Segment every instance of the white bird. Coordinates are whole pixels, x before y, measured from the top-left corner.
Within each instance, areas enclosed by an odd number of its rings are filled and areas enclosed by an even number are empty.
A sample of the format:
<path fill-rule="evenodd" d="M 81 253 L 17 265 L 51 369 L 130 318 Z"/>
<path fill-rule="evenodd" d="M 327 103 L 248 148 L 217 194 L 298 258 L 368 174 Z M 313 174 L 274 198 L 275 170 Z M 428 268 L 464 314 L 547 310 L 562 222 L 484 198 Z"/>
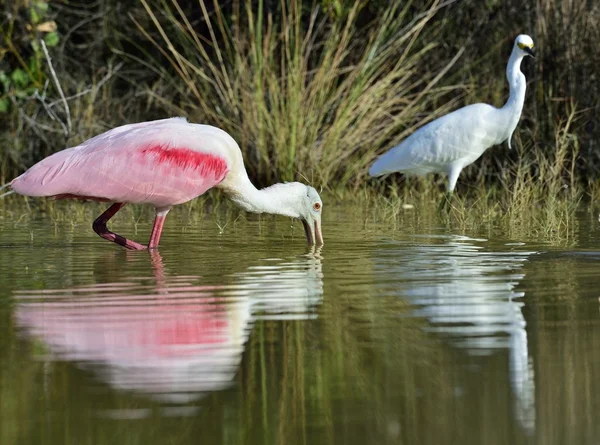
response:
<path fill-rule="evenodd" d="M 507 141 L 510 149 L 512 135 L 520 118 L 524 102 L 526 87 L 526 79 L 520 68 L 521 62 L 525 56 L 534 56 L 533 50 L 534 42 L 529 35 L 519 35 L 515 40 L 514 46 L 507 65 L 506 73 L 510 89 L 509 98 L 502 108 L 480 103 L 466 106 L 439 118 L 420 128 L 401 143 L 385 153 L 376 160 L 369 170 L 370 176 L 379 176 L 395 172 L 400 172 L 410 175 L 423 175 L 429 173 L 446 173 L 448 177 L 447 193 L 451 196 L 459 175 L 463 168 L 477 160 L 489 147 Z"/>

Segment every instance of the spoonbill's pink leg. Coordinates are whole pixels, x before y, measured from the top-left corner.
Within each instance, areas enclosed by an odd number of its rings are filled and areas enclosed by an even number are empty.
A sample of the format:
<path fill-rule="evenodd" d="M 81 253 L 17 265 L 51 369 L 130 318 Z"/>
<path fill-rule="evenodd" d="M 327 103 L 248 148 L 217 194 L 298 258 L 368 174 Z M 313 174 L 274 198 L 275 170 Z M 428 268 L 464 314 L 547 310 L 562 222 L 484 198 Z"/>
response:
<path fill-rule="evenodd" d="M 143 250 L 147 247 L 143 245 L 123 237 L 108 230 L 106 224 L 126 203 L 115 203 L 93 222 L 93 229 L 100 237 L 113 242 L 131 250 Z"/>
<path fill-rule="evenodd" d="M 157 212 L 151 234 L 149 243 L 148 248 L 151 249 L 157 248 L 159 243 L 164 223 L 166 216 L 169 211 L 169 209 Z"/>

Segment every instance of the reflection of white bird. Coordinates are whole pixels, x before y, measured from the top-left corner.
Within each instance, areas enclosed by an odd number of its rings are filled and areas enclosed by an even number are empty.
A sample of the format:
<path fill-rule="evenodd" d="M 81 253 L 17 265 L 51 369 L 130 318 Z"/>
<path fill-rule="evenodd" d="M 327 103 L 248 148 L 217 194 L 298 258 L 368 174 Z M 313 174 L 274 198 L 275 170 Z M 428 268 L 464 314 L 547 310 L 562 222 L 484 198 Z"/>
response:
<path fill-rule="evenodd" d="M 242 293 L 247 295 L 252 305 L 252 314 L 261 314 L 259 319 L 292 319 L 296 320 L 314 318 L 316 315 L 307 309 L 317 307 L 321 302 L 323 291 L 323 279 L 320 249 L 316 248 L 314 253 L 308 254 L 303 261 L 295 260 L 291 262 L 280 262 L 252 267 L 242 273 L 235 275 L 239 280 L 239 286 L 243 289 Z"/>
<path fill-rule="evenodd" d="M 371 167 L 368 173 L 372 176 L 379 176 L 395 172 L 402 172 L 406 174 L 421 175 L 434 172 L 445 173 L 449 176 L 447 189 L 449 195 L 453 192 L 459 175 L 463 168 L 477 160 L 488 148 L 507 140 L 510 149 L 512 136 L 520 117 L 524 102 L 526 86 L 525 76 L 520 70 L 521 61 L 526 55 L 534 56 L 532 49 L 534 45 L 533 40 L 528 35 L 518 35 L 507 66 L 506 73 L 510 88 L 510 95 L 505 105 L 499 109 L 487 104 L 480 103 L 467 106 L 432 121 L 418 130 L 400 144 L 383 154 Z"/>
<path fill-rule="evenodd" d="M 515 286 L 525 277 L 519 271 L 534 252 L 498 252 L 485 250 L 479 243 L 483 241 L 460 236 L 451 236 L 442 243 L 424 244 L 407 249 L 404 244 L 398 249 L 384 249 L 377 260 L 378 268 L 385 275 L 380 278 L 381 283 L 389 283 L 385 276 L 389 274 L 402 284 L 395 286 L 391 292 L 407 300 L 415 306 L 413 316 L 426 318 L 430 322 L 431 331 L 448 338 L 455 346 L 462 348 L 474 355 L 488 355 L 503 349 L 509 352 L 509 372 L 519 420 L 528 431 L 533 431 L 535 424 L 535 391 L 532 361 L 529 352 L 525 320 L 521 310 L 524 303 L 517 300 L 523 297 L 525 293 L 515 291 Z"/>

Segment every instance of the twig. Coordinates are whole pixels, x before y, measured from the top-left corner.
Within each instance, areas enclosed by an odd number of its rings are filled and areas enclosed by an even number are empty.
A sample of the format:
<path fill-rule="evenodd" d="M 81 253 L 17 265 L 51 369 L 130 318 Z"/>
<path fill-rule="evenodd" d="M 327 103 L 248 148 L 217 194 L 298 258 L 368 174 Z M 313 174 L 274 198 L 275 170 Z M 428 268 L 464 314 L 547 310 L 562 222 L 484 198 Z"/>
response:
<path fill-rule="evenodd" d="M 18 104 L 15 97 L 10 97 L 14 107 L 18 110 L 19 115 L 26 123 L 30 125 L 31 128 L 37 136 L 47 144 L 48 144 L 48 141 L 44 135 L 40 131 L 37 127 L 39 126 L 46 127 L 41 124 L 38 124 L 35 120 L 28 116 Z M 46 129 L 53 132 L 57 132 L 57 131 L 49 127 L 43 129 Z"/>
<path fill-rule="evenodd" d="M 72 127 L 69 106 L 59 82 L 52 64 L 51 59 L 46 46 L 45 41 L 41 38 L 40 42 L 50 70 L 52 78 L 62 100 L 67 121 L 67 127 L 65 133 L 66 138 L 71 132 Z"/>
<path fill-rule="evenodd" d="M 18 111 L 20 116 L 29 124 L 34 131 L 44 142 L 48 143 L 48 140 L 38 131 L 38 127 L 46 131 L 53 133 L 60 133 L 60 130 L 56 129 L 40 123 L 26 114 L 22 108 L 18 107 Z M 66 128 L 63 123 L 59 119 L 59 123 L 63 126 L 63 133 Z"/>
<path fill-rule="evenodd" d="M 6 196 L 16 193 L 12 190 L 10 191 L 0 195 L 0 199 L 5 197 Z"/>
<path fill-rule="evenodd" d="M 120 62 L 115 68 L 111 70 L 95 85 L 89 87 L 85 90 L 64 98 L 67 101 L 83 96 L 91 92 L 97 92 L 114 74 L 118 72 L 123 65 L 123 62 Z M 62 97 L 60 100 L 56 100 L 51 102 L 46 106 L 50 109 L 63 100 Z"/>
<path fill-rule="evenodd" d="M 58 121 L 63 127 L 63 132 L 66 128 L 65 129 L 64 125 L 51 109 L 49 105 L 47 103 L 46 105 L 45 96 L 45 92 L 44 94 L 40 96 L 38 91 L 36 90 L 33 96 L 36 99 L 41 103 L 44 109 L 53 121 Z"/>

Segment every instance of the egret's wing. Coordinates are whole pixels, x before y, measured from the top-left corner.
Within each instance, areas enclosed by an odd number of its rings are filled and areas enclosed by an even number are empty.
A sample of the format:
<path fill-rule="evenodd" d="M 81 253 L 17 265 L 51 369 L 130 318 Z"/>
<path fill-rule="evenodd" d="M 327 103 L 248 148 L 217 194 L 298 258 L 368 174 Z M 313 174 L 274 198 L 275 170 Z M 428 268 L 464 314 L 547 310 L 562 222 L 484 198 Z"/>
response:
<path fill-rule="evenodd" d="M 498 131 L 491 124 L 490 115 L 497 111 L 494 107 L 484 104 L 474 104 L 455 111 L 433 121 L 418 130 L 400 144 L 382 155 L 373 165 L 369 171 L 372 176 L 377 176 L 398 171 L 415 174 L 421 174 L 446 171 L 448 165 L 458 160 L 464 159 L 472 162 L 482 154 L 486 148 L 496 143 Z"/>
<path fill-rule="evenodd" d="M 58 152 L 41 161 L 12 182 L 11 187 L 18 193 L 33 196 L 45 196 L 68 195 L 103 198 L 110 201 L 123 202 L 145 202 L 160 206 L 174 205 L 192 199 L 222 181 L 229 170 L 229 156 L 227 146 L 229 135 L 214 127 L 190 124 L 183 119 L 176 118 L 119 127 L 97 136 L 78 146 Z"/>

